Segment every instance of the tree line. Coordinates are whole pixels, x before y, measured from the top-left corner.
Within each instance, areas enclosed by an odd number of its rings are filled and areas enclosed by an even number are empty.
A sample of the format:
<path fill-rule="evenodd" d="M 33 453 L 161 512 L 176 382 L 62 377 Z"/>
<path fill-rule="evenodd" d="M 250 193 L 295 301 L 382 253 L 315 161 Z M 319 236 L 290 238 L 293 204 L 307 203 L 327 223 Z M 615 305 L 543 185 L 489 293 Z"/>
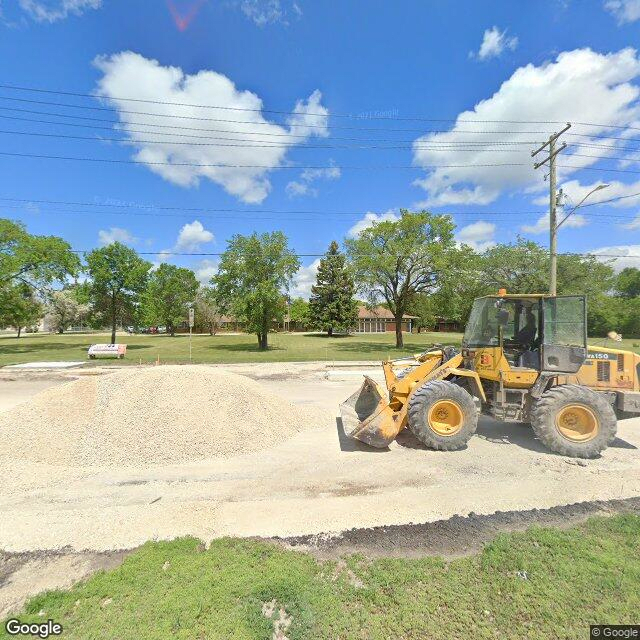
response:
<path fill-rule="evenodd" d="M 153 266 L 133 249 L 117 242 L 88 252 L 81 259 L 61 237 L 30 235 L 22 224 L 0 218 L 0 327 L 29 327 L 44 317 L 49 329 L 60 332 L 77 323 L 111 329 L 111 342 L 115 342 L 118 325 L 165 325 L 171 336 L 186 319 L 190 305 L 195 307 L 199 324 L 205 324 L 212 334 L 222 314 L 236 317 L 246 331 L 255 334 L 260 349 L 268 349 L 268 333 L 288 315 L 296 325 L 328 333 L 347 332 L 357 324 L 358 301 L 386 306 L 395 318 L 397 348 L 403 346 L 402 319 L 405 314 L 415 315 L 418 328 L 430 329 L 438 318 L 465 324 L 474 298 L 504 288 L 513 293 L 545 292 L 548 288 L 549 251 L 533 241 L 518 238 L 516 242 L 497 244 L 481 253 L 455 241 L 455 226 L 450 216 L 402 210 L 399 219 L 378 222 L 364 229 L 354 238 L 345 239 L 342 248 L 334 240 L 320 261 L 309 301 L 299 298 L 292 301 L 287 297 L 301 264 L 282 231 L 232 236 L 220 260 L 217 272 L 206 285 L 200 285 L 193 270 L 167 263 Z M 616 273 L 611 263 L 591 256 L 560 255 L 558 259 L 558 294 L 587 294 L 590 335 L 604 335 L 611 329 L 627 335 L 640 336 L 640 269 L 628 268 Z"/>

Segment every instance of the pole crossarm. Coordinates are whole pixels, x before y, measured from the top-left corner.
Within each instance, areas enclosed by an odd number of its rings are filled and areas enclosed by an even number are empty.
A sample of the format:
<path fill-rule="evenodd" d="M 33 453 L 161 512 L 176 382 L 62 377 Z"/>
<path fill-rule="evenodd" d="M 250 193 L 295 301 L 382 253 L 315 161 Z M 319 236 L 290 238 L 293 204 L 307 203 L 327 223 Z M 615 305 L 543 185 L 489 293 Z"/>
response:
<path fill-rule="evenodd" d="M 567 147 L 567 143 L 563 143 L 562 146 L 561 146 L 546 158 L 543 160 L 539 162 L 534 164 L 534 169 L 538 169 L 541 166 L 545 164 L 550 160 L 556 156 L 561 152 Z"/>
<path fill-rule="evenodd" d="M 571 128 L 571 123 L 567 123 L 565 127 L 560 131 L 550 136 L 549 140 L 536 150 L 530 153 L 533 158 L 541 151 L 554 142 L 563 134 Z"/>

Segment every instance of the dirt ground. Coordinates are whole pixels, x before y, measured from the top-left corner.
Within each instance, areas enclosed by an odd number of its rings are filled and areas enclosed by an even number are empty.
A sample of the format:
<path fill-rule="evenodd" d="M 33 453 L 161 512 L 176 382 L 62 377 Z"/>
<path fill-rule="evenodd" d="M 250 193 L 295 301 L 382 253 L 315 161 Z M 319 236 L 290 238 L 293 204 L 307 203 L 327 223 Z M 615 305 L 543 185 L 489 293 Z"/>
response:
<path fill-rule="evenodd" d="M 597 460 L 579 461 L 550 453 L 534 437 L 529 427 L 481 418 L 476 436 L 462 452 L 429 451 L 406 432 L 386 450 L 375 450 L 347 438 L 337 417 L 325 426 L 312 428 L 269 450 L 228 459 L 176 466 L 154 467 L 142 472 L 121 468 L 86 471 L 58 468 L 59 482 L 53 486 L 30 485 L 7 493 L 0 491 L 0 547 L 6 554 L 0 558 L 0 612 L 17 607 L 27 594 L 66 584 L 119 557 L 112 552 L 134 548 L 148 540 L 193 535 L 205 540 L 224 535 L 290 538 L 290 545 L 315 546 L 328 555 L 359 550 L 359 540 L 374 540 L 368 547 L 396 548 L 403 539 L 405 553 L 424 553 L 431 531 L 405 527 L 414 523 L 429 523 L 474 514 L 463 528 L 471 533 L 454 548 L 432 545 L 446 555 L 482 544 L 499 530 L 529 526 L 536 518 L 511 517 L 485 527 L 479 519 L 498 512 L 544 510 L 577 503 L 619 504 L 612 502 L 640 496 L 640 418 L 620 422 L 617 441 Z M 295 403 L 322 406 L 336 416 L 338 405 L 359 386 L 362 372 L 380 377 L 380 371 L 361 364 L 284 364 L 224 365 L 229 369 L 253 378 Z M 84 371 L 42 372 L 0 372 L 0 410 L 6 409 L 47 387 L 81 375 L 100 375 L 100 368 Z M 343 540 L 331 546 L 320 547 L 309 540 Z M 4 469 L 4 482 L 11 481 L 12 469 Z M 370 533 L 344 533 L 356 528 Z M 567 514 L 561 511 L 556 520 L 561 522 Z"/>

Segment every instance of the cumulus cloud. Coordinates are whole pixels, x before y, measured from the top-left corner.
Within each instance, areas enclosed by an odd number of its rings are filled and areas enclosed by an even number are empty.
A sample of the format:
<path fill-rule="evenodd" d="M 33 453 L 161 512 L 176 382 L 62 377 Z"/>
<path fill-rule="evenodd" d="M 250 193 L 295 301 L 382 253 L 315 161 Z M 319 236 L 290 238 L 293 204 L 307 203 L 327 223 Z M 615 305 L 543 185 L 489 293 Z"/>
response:
<path fill-rule="evenodd" d="M 291 297 L 301 297 L 305 299 L 309 299 L 311 292 L 311 288 L 316 282 L 317 271 L 321 260 L 318 258 L 308 265 L 300 268 L 296 274 L 290 291 Z"/>
<path fill-rule="evenodd" d="M 38 22 L 47 22 L 52 23 L 66 18 L 71 14 L 80 16 L 87 10 L 96 9 L 100 8 L 102 4 L 102 0 L 19 0 L 19 5 L 30 17 Z"/>
<path fill-rule="evenodd" d="M 206 259 L 199 262 L 194 270 L 197 280 L 204 285 L 208 285 L 212 277 L 218 273 L 218 262 L 213 260 Z"/>
<path fill-rule="evenodd" d="M 132 244 L 138 241 L 127 229 L 116 227 L 111 227 L 107 230 L 100 230 L 98 233 L 98 238 L 99 242 L 102 246 L 106 246 L 118 242 L 125 244 Z"/>
<path fill-rule="evenodd" d="M 196 220 L 183 226 L 179 232 L 175 243 L 172 248 L 164 249 L 157 254 L 157 262 L 166 262 L 172 258 L 174 253 L 181 252 L 195 252 L 199 250 L 202 245 L 214 241 L 214 234 L 205 228 L 200 221 Z"/>
<path fill-rule="evenodd" d="M 619 209 L 632 208 L 637 209 L 640 204 L 640 181 L 625 183 L 614 180 L 606 184 L 608 188 L 592 193 L 584 203 L 585 208 L 597 210 L 602 206 Z M 603 182 L 599 181 L 591 183 L 582 183 L 578 180 L 570 180 L 562 184 L 562 190 L 568 197 L 568 203 L 564 208 L 566 212 L 570 211 L 572 206 L 576 205 Z M 627 229 L 635 229 L 640 228 L 640 215 L 630 219 L 629 223 L 620 225 Z M 541 196 L 534 200 L 534 204 L 548 205 L 548 196 Z"/>
<path fill-rule="evenodd" d="M 195 220 L 191 223 L 185 224 L 180 230 L 176 244 L 175 249 L 179 251 L 195 251 L 200 248 L 202 244 L 205 244 L 214 240 L 214 234 L 204 228 L 201 222 Z"/>
<path fill-rule="evenodd" d="M 604 3 L 604 8 L 612 14 L 620 25 L 637 21 L 640 17 L 640 0 L 606 0 Z"/>
<path fill-rule="evenodd" d="M 263 27 L 270 24 L 280 23 L 288 26 L 291 15 L 299 19 L 303 13 L 298 3 L 279 0 L 240 0 L 239 7 L 244 15 L 258 26 Z"/>
<path fill-rule="evenodd" d="M 496 224 L 484 221 L 479 221 L 462 227 L 456 235 L 456 239 L 459 244 L 465 244 L 471 247 L 478 252 L 483 252 L 495 245 L 495 238 Z"/>
<path fill-rule="evenodd" d="M 518 44 L 518 39 L 516 36 L 508 37 L 506 29 L 502 31 L 495 25 L 490 29 L 485 30 L 482 42 L 477 55 L 478 59 L 485 60 L 493 57 L 497 57 L 501 55 L 505 49 L 514 50 Z"/>
<path fill-rule="evenodd" d="M 459 204 L 490 204 L 504 191 L 520 189 L 543 189 L 541 174 L 533 169 L 529 152 L 562 124 L 534 125 L 522 121 L 561 122 L 568 121 L 604 123 L 615 125 L 636 124 L 640 113 L 638 98 L 640 91 L 632 81 L 640 75 L 640 59 L 634 49 L 627 48 L 615 53 L 601 54 L 588 49 L 579 49 L 559 54 L 555 60 L 538 66 L 530 64 L 516 70 L 491 97 L 481 101 L 471 110 L 460 113 L 450 132 L 426 134 L 414 142 L 414 163 L 428 170 L 427 175 L 413 183 L 427 192 L 427 198 L 415 206 L 423 207 Z M 598 159 L 572 156 L 572 152 L 590 155 L 617 155 L 616 150 L 590 149 L 581 145 L 594 143 L 596 138 L 583 138 L 579 144 L 564 152 L 559 179 L 564 180 L 577 169 L 593 165 Z M 503 145 L 490 153 L 475 149 L 462 151 L 451 148 L 451 143 L 469 140 L 470 136 L 464 132 L 481 128 L 493 132 L 490 139 L 508 142 L 528 143 L 523 147 Z M 578 132 L 594 136 L 607 131 L 607 126 L 581 126 Z M 509 163 L 516 166 L 481 166 L 496 163 Z M 472 165 L 468 166 L 431 168 L 434 165 Z M 535 135 L 528 133 L 532 128 L 542 133 Z M 480 136 L 473 136 L 473 140 L 482 141 Z M 519 149 L 522 153 L 513 153 L 513 149 Z M 478 120 L 491 122 L 477 124 Z M 567 141 L 576 142 L 567 135 Z"/>
<path fill-rule="evenodd" d="M 348 230 L 347 236 L 353 238 L 359 235 L 364 230 L 372 226 L 377 223 L 384 221 L 396 221 L 400 219 L 399 215 L 391 210 L 382 214 L 378 214 L 371 212 L 367 213 Z"/>
<path fill-rule="evenodd" d="M 524 233 L 537 234 L 548 233 L 550 228 L 550 216 L 548 212 L 538 219 L 534 225 L 524 225 L 520 228 Z M 564 222 L 560 228 L 560 231 L 569 228 L 579 228 L 588 224 L 588 223 L 584 216 L 574 213 Z M 561 209 L 558 209 L 558 222 L 560 222 L 564 217 Z"/>
<path fill-rule="evenodd" d="M 98 57 L 93 63 L 104 74 L 97 85 L 97 93 L 107 97 L 107 101 L 118 111 L 121 128 L 136 151 L 134 158 L 168 181 L 184 187 L 196 187 L 201 179 L 207 179 L 221 186 L 230 194 L 247 203 L 260 203 L 266 198 L 271 188 L 269 172 L 285 163 L 287 152 L 309 136 L 328 136 L 328 110 L 321 105 L 321 93 L 315 90 L 307 100 L 298 100 L 286 126 L 267 121 L 262 114 L 262 100 L 253 92 L 239 90 L 229 78 L 217 72 L 205 70 L 192 75 L 185 74 L 180 68 L 163 66 L 138 54 L 128 51 L 109 56 Z M 167 104 L 147 104 L 136 106 L 120 97 L 163 102 Z M 170 134 L 176 130 L 156 127 L 152 125 L 177 126 L 178 132 L 194 136 L 175 139 Z M 179 129 L 182 125 L 197 129 L 197 133 Z M 221 108 L 205 108 L 184 105 L 214 105 Z M 144 112 L 158 115 L 145 115 L 130 112 Z M 184 166 L 191 165 L 223 165 L 222 166 Z"/>
<path fill-rule="evenodd" d="M 614 269 L 618 272 L 625 268 L 630 267 L 640 268 L 640 245 L 619 245 L 603 247 L 590 251 L 589 253 L 602 256 L 602 261 L 609 262 Z M 611 259 L 611 255 L 623 257 Z"/>
<path fill-rule="evenodd" d="M 290 181 L 286 186 L 286 192 L 291 197 L 308 195 L 316 197 L 319 192 L 317 188 L 313 186 L 313 183 L 319 180 L 335 180 L 341 177 L 341 171 L 339 167 L 331 166 L 326 168 L 306 169 L 301 173 L 299 180 L 295 181 Z"/>

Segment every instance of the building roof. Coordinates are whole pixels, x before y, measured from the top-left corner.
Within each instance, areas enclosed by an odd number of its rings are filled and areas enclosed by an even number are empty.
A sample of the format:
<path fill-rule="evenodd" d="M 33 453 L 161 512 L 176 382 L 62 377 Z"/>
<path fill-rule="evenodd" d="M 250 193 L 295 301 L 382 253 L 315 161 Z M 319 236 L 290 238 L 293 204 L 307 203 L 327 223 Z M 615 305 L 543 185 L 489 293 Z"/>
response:
<path fill-rule="evenodd" d="M 359 305 L 358 312 L 358 319 L 385 319 L 394 320 L 394 315 L 386 308 L 382 306 L 377 306 L 371 309 L 363 305 Z M 414 316 L 405 314 L 402 319 L 414 319 L 418 316 Z"/>

